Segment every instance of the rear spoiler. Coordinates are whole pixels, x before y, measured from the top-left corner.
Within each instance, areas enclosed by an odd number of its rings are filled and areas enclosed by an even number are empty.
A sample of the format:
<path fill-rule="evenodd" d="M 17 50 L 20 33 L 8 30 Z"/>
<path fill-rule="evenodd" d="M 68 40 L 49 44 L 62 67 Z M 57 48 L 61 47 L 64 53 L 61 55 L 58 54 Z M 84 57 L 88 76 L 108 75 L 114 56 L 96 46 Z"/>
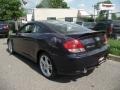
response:
<path fill-rule="evenodd" d="M 104 33 L 106 32 L 102 31 L 97 32 L 99 31 L 93 31 L 93 32 L 81 34 L 80 36 L 92 35 L 97 34 L 106 34 Z"/>

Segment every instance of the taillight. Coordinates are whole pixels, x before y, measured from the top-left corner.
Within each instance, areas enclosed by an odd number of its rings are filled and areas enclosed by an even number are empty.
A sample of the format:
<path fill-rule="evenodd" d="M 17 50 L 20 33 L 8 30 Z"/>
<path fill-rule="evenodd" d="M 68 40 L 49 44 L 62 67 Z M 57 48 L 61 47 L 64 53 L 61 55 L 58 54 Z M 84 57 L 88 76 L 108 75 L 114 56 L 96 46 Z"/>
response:
<path fill-rule="evenodd" d="M 111 34 L 112 34 L 113 30 L 112 29 L 113 25 L 111 25 L 108 29 L 108 33 Z"/>
<path fill-rule="evenodd" d="M 8 30 L 8 25 L 4 25 L 3 28 L 6 30 Z"/>
<path fill-rule="evenodd" d="M 108 43 L 108 39 L 106 34 L 104 34 L 103 40 L 104 44 L 107 44 Z"/>
<path fill-rule="evenodd" d="M 81 41 L 76 39 L 72 39 L 67 41 L 64 43 L 64 48 L 66 48 L 69 52 L 76 53 L 81 52 L 85 52 L 85 48 Z"/>

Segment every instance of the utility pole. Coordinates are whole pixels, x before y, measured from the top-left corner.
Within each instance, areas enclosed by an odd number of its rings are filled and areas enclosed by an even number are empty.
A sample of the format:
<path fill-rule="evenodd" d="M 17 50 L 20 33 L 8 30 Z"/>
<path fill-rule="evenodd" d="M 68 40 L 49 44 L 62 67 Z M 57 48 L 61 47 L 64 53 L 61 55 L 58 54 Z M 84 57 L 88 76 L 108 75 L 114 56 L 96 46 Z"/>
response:
<path fill-rule="evenodd" d="M 94 22 L 96 22 L 95 11 L 95 5 L 93 5 L 94 10 L 94 14 L 93 19 L 94 17 Z"/>

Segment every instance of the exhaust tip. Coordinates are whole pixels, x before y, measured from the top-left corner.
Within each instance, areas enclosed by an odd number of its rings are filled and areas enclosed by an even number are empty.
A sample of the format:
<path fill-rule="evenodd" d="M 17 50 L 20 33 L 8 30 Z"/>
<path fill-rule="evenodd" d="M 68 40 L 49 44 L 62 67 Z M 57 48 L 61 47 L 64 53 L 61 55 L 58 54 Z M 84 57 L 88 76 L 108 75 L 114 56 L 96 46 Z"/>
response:
<path fill-rule="evenodd" d="M 85 74 L 87 73 L 87 69 L 85 67 L 82 72 Z"/>

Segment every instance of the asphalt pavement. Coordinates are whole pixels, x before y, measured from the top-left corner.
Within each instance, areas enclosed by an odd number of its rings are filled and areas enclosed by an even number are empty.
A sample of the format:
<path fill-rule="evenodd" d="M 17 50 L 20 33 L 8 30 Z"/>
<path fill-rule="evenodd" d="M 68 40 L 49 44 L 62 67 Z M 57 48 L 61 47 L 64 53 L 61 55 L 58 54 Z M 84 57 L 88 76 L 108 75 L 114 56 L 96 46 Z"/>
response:
<path fill-rule="evenodd" d="M 0 42 L 0 90 L 120 90 L 120 62 L 118 62 L 111 60 L 106 60 L 108 61 L 104 63 L 93 71 L 93 72 L 87 75 L 66 76 L 59 76 L 55 79 L 53 80 L 49 80 L 42 76 L 40 72 L 39 71 L 38 66 L 34 63 L 20 55 L 16 54 L 14 55 L 10 55 L 7 50 L 7 48 L 6 39 L 2 39 L 1 37 Z"/>

